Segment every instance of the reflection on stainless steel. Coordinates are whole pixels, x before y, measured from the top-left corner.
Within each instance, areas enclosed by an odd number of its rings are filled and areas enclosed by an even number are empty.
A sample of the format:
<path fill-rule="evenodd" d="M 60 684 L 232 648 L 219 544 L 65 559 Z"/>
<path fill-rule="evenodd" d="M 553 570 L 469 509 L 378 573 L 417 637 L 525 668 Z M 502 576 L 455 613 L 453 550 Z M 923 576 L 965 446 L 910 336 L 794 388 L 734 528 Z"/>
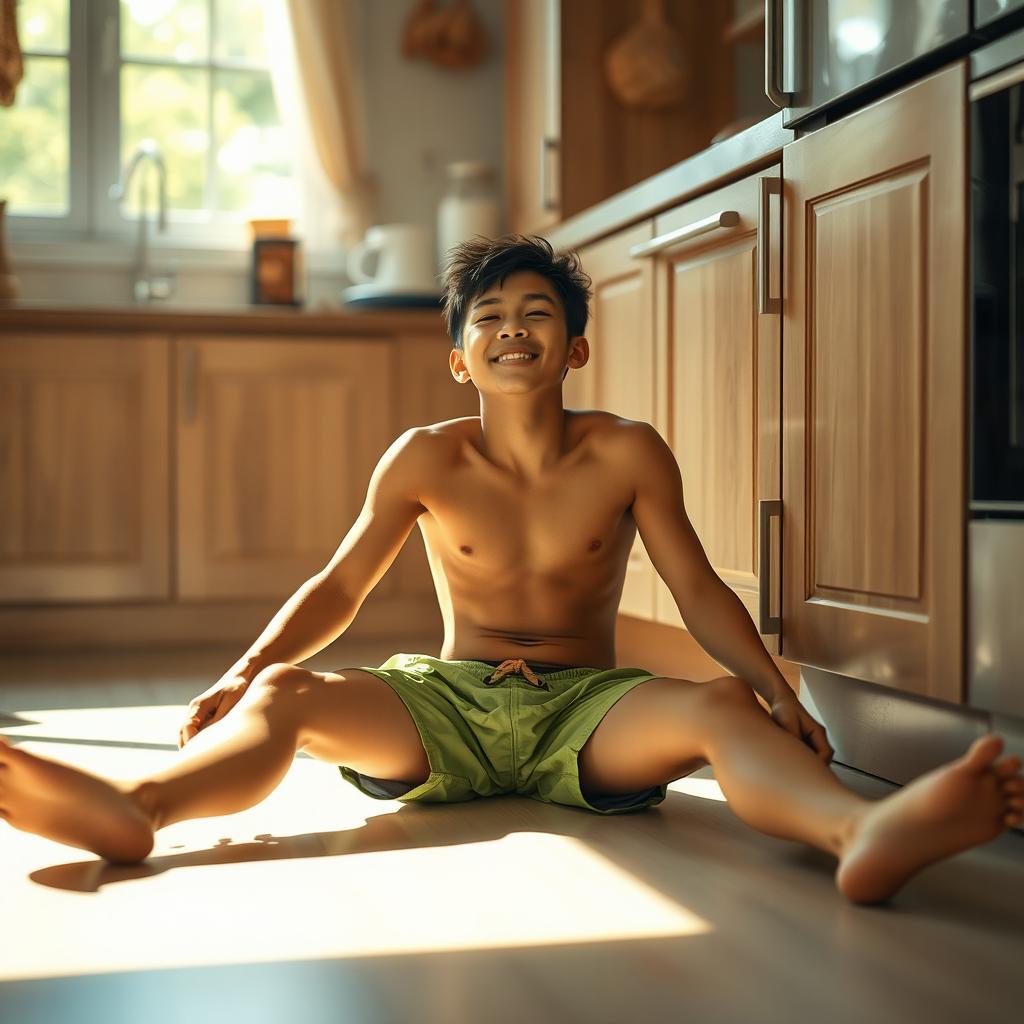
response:
<path fill-rule="evenodd" d="M 913 65 L 931 52 L 957 40 L 966 47 L 969 41 L 971 0 L 785 0 L 793 17 L 782 20 L 787 64 L 795 65 L 782 70 L 791 76 L 795 95 L 785 125 L 793 125 L 856 89 L 899 69 L 905 77 L 913 74 Z"/>
<path fill-rule="evenodd" d="M 971 707 L 1024 717 L 1024 633 L 1019 629 L 1020 610 L 1024 596 L 1024 575 L 1020 570 L 1024 562 L 1024 520 L 974 520 L 969 523 L 969 622 L 968 645 L 968 702 Z"/>
<path fill-rule="evenodd" d="M 1024 7 L 1024 0 L 975 0 L 975 26 L 981 27 L 1011 11 Z"/>
<path fill-rule="evenodd" d="M 890 10 L 884 0 L 833 0 L 830 16 L 830 34 L 833 38 L 837 56 L 842 61 L 851 61 L 863 55 L 870 54 L 878 50 L 888 29 Z"/>

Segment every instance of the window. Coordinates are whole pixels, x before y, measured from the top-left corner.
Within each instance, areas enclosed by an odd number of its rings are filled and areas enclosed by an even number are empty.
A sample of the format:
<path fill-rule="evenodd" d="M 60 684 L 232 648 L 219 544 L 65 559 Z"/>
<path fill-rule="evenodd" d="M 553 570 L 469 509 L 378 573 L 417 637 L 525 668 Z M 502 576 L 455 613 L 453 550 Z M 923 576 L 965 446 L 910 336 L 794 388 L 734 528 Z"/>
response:
<path fill-rule="evenodd" d="M 68 12 L 65 0 L 40 0 L 34 3 L 22 3 L 19 13 L 19 33 L 24 54 L 24 74 L 12 108 L 0 112 L 0 179 L 10 212 L 48 216 L 66 216 L 70 210 L 69 172 L 70 128 L 69 39 Z"/>
<path fill-rule="evenodd" d="M 111 238 L 132 236 L 145 189 L 151 217 L 156 207 L 157 176 L 147 160 L 140 164 L 122 202 L 110 199 L 110 190 L 143 139 L 157 142 L 165 160 L 168 233 L 153 240 L 168 244 L 245 245 L 245 222 L 251 217 L 291 217 L 297 207 L 290 146 L 280 123 L 264 46 L 263 3 L 285 0 L 90 0 L 89 4 L 64 0 L 18 0 L 19 33 L 25 57 L 25 75 L 12 108 L 0 111 L 0 175 L 13 233 L 55 237 Z"/>

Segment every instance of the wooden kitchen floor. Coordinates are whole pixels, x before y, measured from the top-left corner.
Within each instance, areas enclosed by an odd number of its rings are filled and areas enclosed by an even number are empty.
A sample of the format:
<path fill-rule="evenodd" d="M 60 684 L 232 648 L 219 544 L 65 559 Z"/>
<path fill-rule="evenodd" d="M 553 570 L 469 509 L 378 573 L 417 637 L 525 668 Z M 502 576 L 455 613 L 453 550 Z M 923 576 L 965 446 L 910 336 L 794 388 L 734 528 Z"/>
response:
<path fill-rule="evenodd" d="M 951 1022 L 1011 1020 L 1024 995 L 1024 843 L 1015 832 L 921 872 L 885 907 L 850 906 L 833 888 L 834 859 L 810 847 L 762 835 L 743 824 L 729 809 L 709 767 L 673 784 L 663 805 L 639 814 L 608 817 L 509 796 L 454 805 L 410 805 L 369 799 L 347 784 L 334 767 L 300 755 L 282 785 L 263 803 L 239 814 L 178 823 L 160 832 L 148 863 L 127 869 L 0 824 L 0 1019 L 11 1024 L 244 1021 L 359 1022 L 614 1022 L 707 1021 Z M 0 732 L 33 750 L 108 776 L 132 778 L 160 768 L 178 757 L 175 738 L 187 701 L 210 685 L 241 652 L 235 650 L 5 657 L 0 668 Z M 349 646 L 347 658 L 310 659 L 309 668 L 379 665 L 395 647 Z M 877 799 L 896 787 L 835 764 L 842 782 Z"/>

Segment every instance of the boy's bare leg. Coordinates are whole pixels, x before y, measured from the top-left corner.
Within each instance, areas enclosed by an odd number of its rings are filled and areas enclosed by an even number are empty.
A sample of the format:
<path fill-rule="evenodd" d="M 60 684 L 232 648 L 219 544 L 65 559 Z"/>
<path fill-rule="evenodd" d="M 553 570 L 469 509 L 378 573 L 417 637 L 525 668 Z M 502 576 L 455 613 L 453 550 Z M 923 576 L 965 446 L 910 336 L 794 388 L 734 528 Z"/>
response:
<path fill-rule="evenodd" d="M 135 863 L 150 855 L 155 830 L 184 819 L 230 814 L 260 802 L 280 784 L 300 748 L 318 760 L 351 765 L 378 777 L 408 781 L 413 785 L 428 778 L 430 767 L 417 727 L 400 699 L 384 681 L 358 669 L 344 669 L 344 674 L 314 672 L 287 664 L 273 664 L 259 673 L 236 706 L 223 718 L 205 728 L 186 745 L 177 761 L 163 772 L 126 782 L 103 779 L 77 768 L 12 747 L 0 739 L 0 817 L 16 828 L 94 852 L 116 863 Z"/>
<path fill-rule="evenodd" d="M 881 800 L 868 800 L 846 787 L 810 748 L 774 723 L 758 703 L 749 685 L 733 676 L 705 683 L 659 678 L 633 690 L 614 706 L 580 753 L 581 780 L 591 792 L 628 793 L 691 772 L 698 763 L 709 763 L 732 811 L 746 823 L 764 833 L 813 845 L 839 858 L 835 880 L 841 892 L 854 902 L 876 902 L 886 899 L 925 865 L 996 837 L 1008 825 L 1020 822 L 1024 800 L 1020 758 L 1013 756 L 996 761 L 1004 742 L 997 736 L 980 737 L 961 758 L 924 775 Z"/>
<path fill-rule="evenodd" d="M 0 816 L 14 827 L 94 852 L 116 863 L 135 863 L 150 855 L 155 830 L 183 819 L 230 814 L 260 802 L 280 784 L 290 767 L 297 749 L 299 730 L 294 705 L 280 687 L 253 685 L 227 716 L 192 738 L 173 767 L 144 779 L 121 782 L 103 779 L 73 767 L 12 747 L 0 738 Z"/>

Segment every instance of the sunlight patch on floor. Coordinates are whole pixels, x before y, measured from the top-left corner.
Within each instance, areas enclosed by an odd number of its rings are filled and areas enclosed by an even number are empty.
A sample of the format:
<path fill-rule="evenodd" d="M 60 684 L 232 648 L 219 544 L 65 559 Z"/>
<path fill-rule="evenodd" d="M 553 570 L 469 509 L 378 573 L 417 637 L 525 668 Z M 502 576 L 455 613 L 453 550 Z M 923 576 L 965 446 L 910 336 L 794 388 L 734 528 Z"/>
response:
<path fill-rule="evenodd" d="M 72 740 L 91 740 L 124 743 L 177 745 L 178 730 L 187 718 L 187 708 L 183 705 L 149 706 L 19 710 L 7 713 L 26 724 L 8 724 L 0 732 L 15 741 L 33 736 Z"/>
<path fill-rule="evenodd" d="M 696 798 L 726 802 L 725 796 L 716 780 L 712 778 L 695 778 L 691 776 L 674 781 L 667 786 L 670 791 L 682 793 Z"/>
<path fill-rule="evenodd" d="M 694 935 L 711 931 L 709 923 L 638 881 L 575 838 L 521 831 L 490 842 L 310 858 L 196 866 L 146 877 L 146 868 L 105 868 L 110 881 L 88 894 L 32 886 L 33 917 L 9 914 L 23 926 L 18 943 L 4 952 L 0 980 L 207 965 L 491 949 Z M 86 857 L 38 839 L 33 870 Z"/>
<path fill-rule="evenodd" d="M 583 837 L 539 830 L 530 820 L 534 802 L 464 808 L 453 836 L 452 808 L 430 809 L 367 798 L 343 780 L 333 765 L 302 758 L 295 760 L 282 784 L 261 803 L 236 814 L 180 822 L 158 832 L 152 857 L 141 866 L 113 867 L 85 852 L 0 825 L 0 855 L 6 920 L 20 922 L 17 942 L 3 942 L 0 981 L 206 965 L 510 948 L 698 935 L 712 930 L 707 921 L 621 867 Z M 109 778 L 133 778 L 168 768 L 180 755 L 177 750 L 131 747 L 131 743 L 168 745 L 179 724 L 181 707 L 18 710 L 18 715 L 39 725 L 7 727 L 2 732 L 28 750 Z M 722 798 L 713 780 L 688 778 L 671 786 L 712 799 Z M 580 827 L 580 819 L 567 819 L 566 831 Z M 586 829 L 609 821 L 586 819 Z"/>

